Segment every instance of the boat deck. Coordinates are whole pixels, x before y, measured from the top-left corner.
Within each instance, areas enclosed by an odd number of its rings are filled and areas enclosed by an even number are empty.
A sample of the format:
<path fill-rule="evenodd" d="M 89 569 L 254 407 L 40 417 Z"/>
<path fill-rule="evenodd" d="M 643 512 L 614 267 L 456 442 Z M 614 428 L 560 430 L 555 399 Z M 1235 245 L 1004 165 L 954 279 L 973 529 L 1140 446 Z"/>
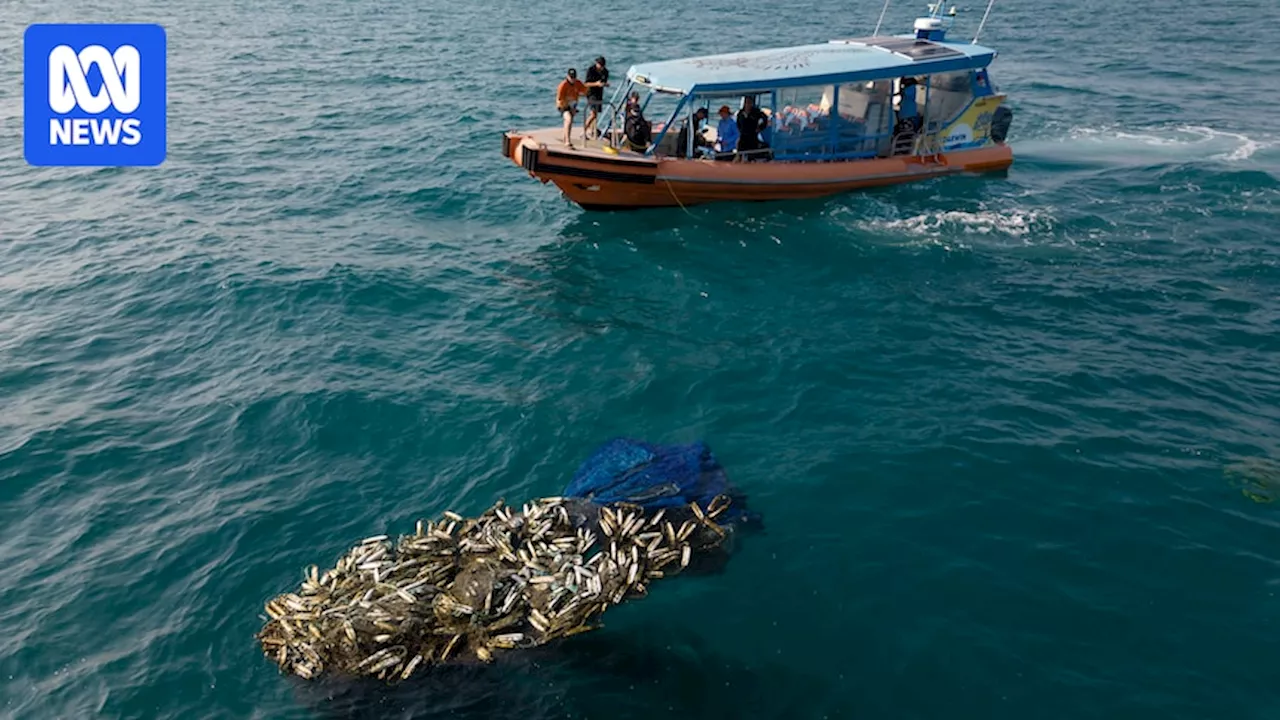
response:
<path fill-rule="evenodd" d="M 571 137 L 572 148 L 563 144 L 563 128 L 559 127 L 528 130 L 512 133 L 541 144 L 545 144 L 548 150 L 560 153 L 569 153 L 586 158 L 615 160 L 621 158 L 652 162 L 656 158 L 621 147 L 616 148 L 616 154 L 604 151 L 607 144 L 603 138 L 584 140 L 582 126 L 580 122 L 573 127 Z M 678 133 L 672 132 L 663 138 L 658 155 L 674 155 Z M 661 124 L 656 122 L 653 131 L 655 138 L 661 130 Z M 615 137 L 621 137 L 621 130 L 613 130 Z M 707 132 L 710 138 L 714 139 L 714 129 Z"/>

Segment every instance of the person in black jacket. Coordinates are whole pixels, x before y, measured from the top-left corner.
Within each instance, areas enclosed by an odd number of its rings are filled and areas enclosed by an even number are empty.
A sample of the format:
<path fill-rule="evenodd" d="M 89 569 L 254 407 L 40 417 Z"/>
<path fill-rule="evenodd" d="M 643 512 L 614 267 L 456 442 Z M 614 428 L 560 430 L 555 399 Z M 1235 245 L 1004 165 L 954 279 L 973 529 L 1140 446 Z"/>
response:
<path fill-rule="evenodd" d="M 597 123 L 603 107 L 603 88 L 608 86 L 609 72 L 606 66 L 606 59 L 601 56 L 596 58 L 594 64 L 587 69 L 585 77 L 587 89 L 587 113 L 584 123 L 584 138 L 597 138 L 599 134 Z"/>
<path fill-rule="evenodd" d="M 746 95 L 743 99 L 744 105 L 737 115 L 736 122 L 739 133 L 737 148 L 740 157 L 749 160 L 757 153 L 742 155 L 760 149 L 763 145 L 760 140 L 760 134 L 768 127 L 768 118 L 755 104 L 754 97 Z"/>
<path fill-rule="evenodd" d="M 633 93 L 627 102 L 624 123 L 624 135 L 630 149 L 639 152 L 645 151 L 648 147 L 651 139 L 652 125 L 643 115 L 639 100 L 638 93 Z"/>
<path fill-rule="evenodd" d="M 698 156 L 696 151 L 698 147 L 710 146 L 701 132 L 702 126 L 709 114 L 707 108 L 699 108 L 693 115 L 694 136 L 693 140 L 695 153 L 694 157 Z M 688 157 L 689 123 L 687 119 L 682 126 L 677 139 L 676 156 L 680 158 Z"/>

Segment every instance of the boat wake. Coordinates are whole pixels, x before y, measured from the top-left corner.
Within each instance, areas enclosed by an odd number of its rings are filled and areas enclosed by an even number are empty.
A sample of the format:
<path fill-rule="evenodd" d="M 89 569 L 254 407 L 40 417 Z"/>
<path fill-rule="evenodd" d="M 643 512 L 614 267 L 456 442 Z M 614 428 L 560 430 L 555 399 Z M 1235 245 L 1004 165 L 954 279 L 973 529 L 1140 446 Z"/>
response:
<path fill-rule="evenodd" d="M 1054 139 L 1028 140 L 1017 143 L 1017 153 L 1023 159 L 1059 163 L 1117 165 L 1144 165 L 1170 163 L 1209 162 L 1235 163 L 1252 160 L 1260 153 L 1280 146 L 1276 139 L 1251 137 L 1242 133 L 1226 131 L 1204 126 L 1180 125 L 1176 126 L 1145 128 L 1125 128 L 1112 126 L 1097 128 L 1073 128 L 1065 136 Z"/>

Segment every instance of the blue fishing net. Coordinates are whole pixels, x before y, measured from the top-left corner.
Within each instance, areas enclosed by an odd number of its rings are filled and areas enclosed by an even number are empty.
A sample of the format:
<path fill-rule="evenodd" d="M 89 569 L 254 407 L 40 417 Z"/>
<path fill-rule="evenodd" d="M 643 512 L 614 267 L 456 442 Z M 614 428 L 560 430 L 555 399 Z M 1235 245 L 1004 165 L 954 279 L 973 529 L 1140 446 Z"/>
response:
<path fill-rule="evenodd" d="M 685 506 L 695 501 L 705 509 L 716 495 L 725 494 L 733 500 L 732 506 L 717 521 L 723 523 L 758 522 L 760 517 L 747 509 L 745 496 L 731 485 L 723 468 L 705 443 L 697 442 L 687 445 L 658 445 L 627 438 L 615 438 L 600 446 L 579 468 L 564 492 L 565 496 L 582 498 L 603 504 L 629 502 L 640 506 L 651 512 L 664 508 Z"/>

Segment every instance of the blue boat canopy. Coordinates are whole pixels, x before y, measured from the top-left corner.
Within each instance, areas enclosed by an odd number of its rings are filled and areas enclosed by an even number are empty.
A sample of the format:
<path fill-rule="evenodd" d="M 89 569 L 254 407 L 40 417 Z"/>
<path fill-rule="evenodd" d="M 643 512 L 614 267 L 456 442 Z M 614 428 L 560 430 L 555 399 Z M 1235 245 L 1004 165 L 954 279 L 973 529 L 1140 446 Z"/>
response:
<path fill-rule="evenodd" d="M 996 50 L 978 45 L 918 39 L 914 36 L 890 36 L 834 40 L 825 43 L 715 55 L 633 65 L 626 74 L 629 80 L 659 91 L 686 94 L 702 94 L 765 91 L 775 88 L 855 82 L 911 75 L 925 75 L 985 67 L 996 57 Z"/>

